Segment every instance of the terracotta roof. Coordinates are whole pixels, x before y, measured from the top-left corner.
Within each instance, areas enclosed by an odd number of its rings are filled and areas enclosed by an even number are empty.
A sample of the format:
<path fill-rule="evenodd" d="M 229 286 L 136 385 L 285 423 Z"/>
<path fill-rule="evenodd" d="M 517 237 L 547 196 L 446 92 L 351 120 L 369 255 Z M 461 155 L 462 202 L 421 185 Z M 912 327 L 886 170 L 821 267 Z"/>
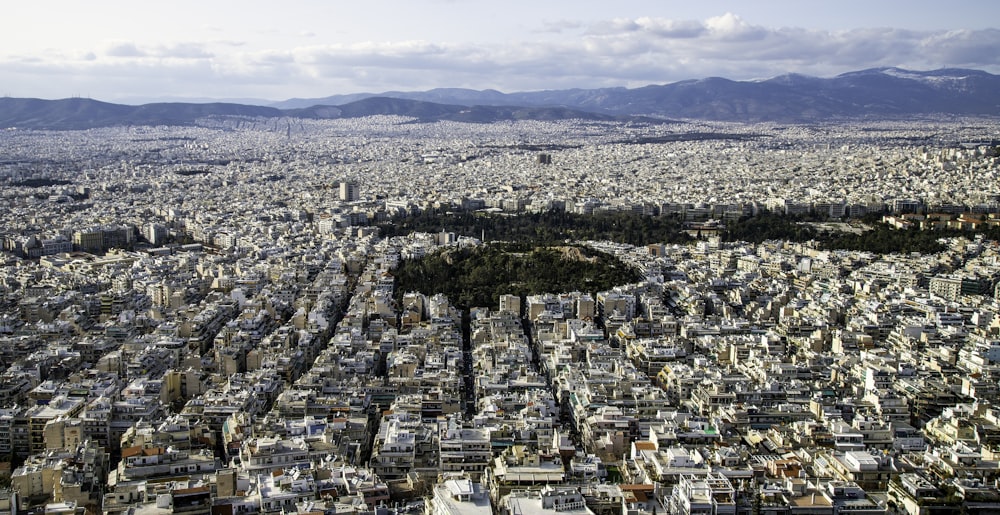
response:
<path fill-rule="evenodd" d="M 657 446 L 656 443 L 647 441 L 638 441 L 633 443 L 636 449 L 641 451 L 644 450 L 656 450 Z"/>
<path fill-rule="evenodd" d="M 640 484 L 622 484 L 618 487 L 624 491 L 644 491 L 653 492 L 655 488 L 654 485 Z"/>
<path fill-rule="evenodd" d="M 138 455 L 142 452 L 142 446 L 135 446 L 133 447 L 129 447 L 121 450 L 121 455 L 122 459 Z"/>

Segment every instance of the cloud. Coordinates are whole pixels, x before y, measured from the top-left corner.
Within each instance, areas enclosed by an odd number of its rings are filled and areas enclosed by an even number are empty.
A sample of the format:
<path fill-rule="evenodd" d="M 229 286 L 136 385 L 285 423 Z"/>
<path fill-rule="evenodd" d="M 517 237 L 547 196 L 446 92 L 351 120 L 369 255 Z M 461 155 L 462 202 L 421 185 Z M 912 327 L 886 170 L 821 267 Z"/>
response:
<path fill-rule="evenodd" d="M 295 49 L 292 53 L 296 62 L 306 66 L 327 67 L 360 66 L 370 68 L 419 69 L 424 70 L 457 64 L 462 59 L 470 56 L 469 49 L 421 41 L 401 41 L 399 42 L 364 42 L 346 45 L 333 45 L 302 47 Z"/>
<path fill-rule="evenodd" d="M 584 26 L 581 22 L 569 20 L 560 20 L 556 21 L 544 21 L 540 27 L 533 30 L 532 33 L 541 33 L 558 34 L 570 31 L 575 31 Z"/>
<path fill-rule="evenodd" d="M 641 27 L 636 20 L 628 18 L 616 18 L 609 20 L 599 21 L 587 27 L 585 34 L 589 36 L 597 36 L 618 35 L 624 33 L 635 32 L 641 30 Z"/>
<path fill-rule="evenodd" d="M 608 19 L 587 24 L 571 20 L 539 21 L 536 30 L 502 43 L 454 42 L 435 40 L 365 41 L 263 48 L 255 41 L 224 40 L 153 43 L 112 41 L 99 48 L 34 55 L 0 56 L 0 75 L 29 89 L 33 76 L 48 89 L 60 86 L 50 78 L 60 76 L 77 91 L 109 91 L 107 95 L 246 96 L 280 99 L 295 96 L 321 96 L 362 91 L 411 90 L 444 87 L 494 88 L 506 91 L 579 87 L 633 86 L 715 76 L 737 79 L 765 78 L 792 72 L 823 76 L 878 66 L 924 69 L 961 66 L 1000 72 L 1000 30 L 913 31 L 895 28 L 868 28 L 834 31 L 789 27 L 775 28 L 756 25 L 731 12 L 703 20 L 684 20 L 650 17 Z M 38 96 L 28 89 L 22 96 Z M 321 35 L 308 40 L 318 42 Z"/>
<path fill-rule="evenodd" d="M 608 70 L 635 71 L 641 66 L 647 66 L 646 78 L 653 79 L 656 75 L 677 79 L 719 75 L 736 79 L 772 76 L 790 71 L 820 75 L 829 75 L 857 69 L 886 65 L 909 66 L 922 69 L 952 66 L 995 67 L 1000 63 L 1000 31 L 994 29 L 928 32 L 888 28 L 860 29 L 840 32 L 799 28 L 770 28 L 751 24 L 731 12 L 702 21 L 661 19 L 656 18 L 617 19 L 596 23 L 588 28 L 580 45 L 581 54 L 592 61 L 599 62 L 610 57 L 618 58 L 617 64 L 609 63 Z"/>
<path fill-rule="evenodd" d="M 995 65 L 1000 64 L 1000 30 L 993 29 L 976 31 L 966 30 L 958 30 L 932 34 L 922 39 L 918 48 L 921 55 L 928 59 L 956 66 L 972 66 Z"/>
<path fill-rule="evenodd" d="M 727 13 L 721 16 L 710 18 L 704 21 L 690 20 L 679 20 L 653 17 L 627 18 L 620 18 L 594 23 L 586 29 L 586 35 L 609 37 L 631 34 L 664 39 L 683 39 L 698 38 L 742 41 L 762 38 L 766 36 L 767 30 L 762 27 L 750 25 L 737 15 Z"/>
<path fill-rule="evenodd" d="M 146 53 L 140 50 L 134 43 L 126 42 L 111 42 L 105 49 L 103 53 L 108 56 L 115 57 L 142 57 L 146 56 Z"/>
<path fill-rule="evenodd" d="M 188 59 L 205 59 L 213 57 L 213 54 L 206 49 L 201 43 L 188 43 L 179 43 L 158 48 L 154 55 L 165 58 Z"/>
<path fill-rule="evenodd" d="M 704 35 L 708 29 L 707 26 L 696 21 L 688 20 L 676 20 L 651 18 L 646 17 L 637 19 L 635 23 L 636 27 L 649 33 L 649 34 L 663 38 L 680 38 L 682 39 L 698 37 Z"/>
<path fill-rule="evenodd" d="M 731 13 L 727 13 L 721 16 L 710 18 L 705 22 L 705 27 L 712 38 L 743 42 L 757 40 L 765 39 L 769 34 L 768 30 L 762 27 L 750 25 L 737 15 Z"/>
<path fill-rule="evenodd" d="M 210 58 L 214 55 L 207 50 L 205 44 L 190 42 L 181 42 L 162 45 L 149 45 L 139 46 L 131 42 L 110 42 L 101 53 L 105 56 L 114 58 L 131 59 L 160 58 L 187 59 L 203 59 Z"/>

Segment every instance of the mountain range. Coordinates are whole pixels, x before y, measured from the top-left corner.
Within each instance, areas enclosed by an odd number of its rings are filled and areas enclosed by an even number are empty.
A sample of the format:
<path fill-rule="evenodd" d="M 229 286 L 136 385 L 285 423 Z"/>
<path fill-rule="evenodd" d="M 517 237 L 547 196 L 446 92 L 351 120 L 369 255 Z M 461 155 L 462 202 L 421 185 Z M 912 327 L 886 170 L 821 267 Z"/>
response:
<path fill-rule="evenodd" d="M 602 121 L 663 121 L 681 119 L 750 122 L 809 122 L 843 119 L 896 119 L 942 115 L 1000 116 L 1000 76 L 977 70 L 955 69 L 913 71 L 896 68 L 879 68 L 846 73 L 828 79 L 792 74 L 762 80 L 736 81 L 716 77 L 634 88 L 573 89 L 507 93 L 491 90 L 444 88 L 420 92 L 365 93 L 310 99 L 292 99 L 267 105 L 224 103 L 152 103 L 135 106 L 109 103 L 83 98 L 55 100 L 0 98 L 0 127 L 65 130 L 124 125 L 193 125 L 208 117 L 293 118 L 322 119 L 363 117 L 377 114 L 405 116 L 428 122 L 447 120 L 486 123 L 507 120 L 544 120 L 581 119 Z"/>

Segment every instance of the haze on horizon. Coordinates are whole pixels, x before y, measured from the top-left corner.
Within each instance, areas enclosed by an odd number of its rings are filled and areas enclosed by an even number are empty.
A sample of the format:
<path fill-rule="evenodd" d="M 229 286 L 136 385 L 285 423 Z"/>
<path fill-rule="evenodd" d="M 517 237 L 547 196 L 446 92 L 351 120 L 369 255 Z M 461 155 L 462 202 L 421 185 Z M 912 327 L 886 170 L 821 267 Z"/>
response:
<path fill-rule="evenodd" d="M 9 5 L 0 23 L 0 96 L 47 98 L 88 97 L 107 101 L 139 103 L 159 99 L 263 99 L 312 98 L 338 94 L 457 87 L 511 91 L 622 86 L 633 87 L 714 76 L 745 80 L 791 73 L 825 76 L 872 67 L 891 66 L 920 70 L 962 66 L 1000 74 L 1000 6 L 991 0 L 906 0 L 819 2 L 772 0 L 678 2 L 649 0 L 485 3 L 468 0 L 377 0 L 363 4 L 317 0 L 291 0 L 280 7 L 258 0 L 230 0 L 161 2 L 41 0 Z"/>

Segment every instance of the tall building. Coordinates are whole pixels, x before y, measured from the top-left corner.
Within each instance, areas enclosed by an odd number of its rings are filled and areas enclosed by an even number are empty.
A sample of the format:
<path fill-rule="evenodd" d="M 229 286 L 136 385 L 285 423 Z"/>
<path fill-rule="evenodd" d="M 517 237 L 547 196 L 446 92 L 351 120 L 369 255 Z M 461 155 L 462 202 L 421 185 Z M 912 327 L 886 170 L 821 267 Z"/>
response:
<path fill-rule="evenodd" d="M 339 191 L 340 201 L 351 202 L 358 201 L 360 198 L 358 186 L 356 183 L 344 181 L 340 183 Z"/>
<path fill-rule="evenodd" d="M 143 228 L 144 236 L 151 244 L 159 246 L 165 244 L 169 233 L 167 227 L 158 223 L 149 223 Z"/>

